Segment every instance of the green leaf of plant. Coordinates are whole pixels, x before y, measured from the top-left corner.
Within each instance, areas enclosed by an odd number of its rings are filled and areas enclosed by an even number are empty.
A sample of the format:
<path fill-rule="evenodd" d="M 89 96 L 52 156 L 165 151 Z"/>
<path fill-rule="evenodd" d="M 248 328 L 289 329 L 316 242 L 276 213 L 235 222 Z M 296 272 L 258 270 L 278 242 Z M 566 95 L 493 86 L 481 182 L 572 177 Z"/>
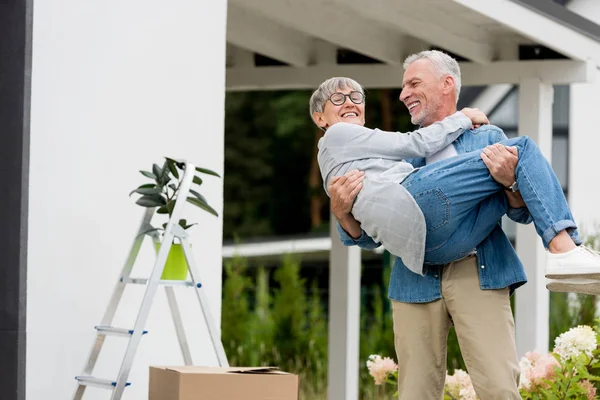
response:
<path fill-rule="evenodd" d="M 181 219 L 179 220 L 179 224 L 181 227 L 185 227 L 186 223 L 187 225 L 187 220 L 185 219 Z"/>
<path fill-rule="evenodd" d="M 171 215 L 172 212 L 174 208 L 175 202 L 175 200 L 170 200 L 169 202 L 161 207 L 157 210 L 157 213 L 162 214 L 167 214 Z"/>
<path fill-rule="evenodd" d="M 166 161 L 161 169 L 161 176 L 160 174 L 159 179 L 160 181 L 162 186 L 165 186 L 170 180 L 171 182 L 171 176 L 169 172 L 170 172 L 168 166 L 168 161 Z"/>
<path fill-rule="evenodd" d="M 191 193 L 199 199 L 199 200 L 205 202 L 203 203 L 207 203 L 206 199 L 199 193 L 194 190 L 190 189 L 190 193 Z"/>
<path fill-rule="evenodd" d="M 150 172 L 141 170 L 143 171 L 140 171 L 141 174 L 151 179 L 156 180 L 157 180 L 157 176 L 154 174 Z"/>
<path fill-rule="evenodd" d="M 146 195 L 161 194 L 162 192 L 163 191 L 159 188 L 155 187 L 151 188 L 139 188 L 134 191 L 135 192 L 139 194 Z"/>
<path fill-rule="evenodd" d="M 193 181 L 193 183 L 195 183 L 199 185 L 201 185 L 203 181 L 202 180 L 200 177 L 196 176 L 194 176 Z"/>
<path fill-rule="evenodd" d="M 174 209 L 176 201 L 174 200 L 172 200 L 167 203 L 168 214 L 171 215 Z"/>
<path fill-rule="evenodd" d="M 166 202 L 166 201 L 162 196 L 158 195 L 144 195 L 136 201 L 136 205 L 137 204 L 144 207 L 159 207 L 167 203 Z"/>
<path fill-rule="evenodd" d="M 202 173 L 209 175 L 216 176 L 216 177 L 220 177 L 220 175 L 215 172 L 211 170 L 199 167 L 196 167 L 195 170 Z"/>
<path fill-rule="evenodd" d="M 185 230 L 186 230 L 191 227 L 195 225 L 197 225 L 197 223 L 192 223 L 194 224 L 190 224 L 183 227 Z"/>
<path fill-rule="evenodd" d="M 176 167 L 182 170 L 184 169 L 185 163 L 183 160 L 173 159 L 174 158 L 165 157 L 165 159 L 174 163 Z"/>
<path fill-rule="evenodd" d="M 218 214 L 214 209 L 204 202 L 203 202 L 196 198 L 190 197 L 188 197 L 187 200 L 190 203 L 206 211 L 215 216 L 218 216 Z"/>
<path fill-rule="evenodd" d="M 139 233 L 141 234 L 137 235 L 140 236 L 148 234 L 153 232 L 163 230 L 160 228 L 151 228 L 153 229 L 149 229 L 145 231 Z"/>
<path fill-rule="evenodd" d="M 131 196 L 134 192 L 135 194 L 138 189 L 148 188 L 152 188 L 156 187 L 156 185 L 152 183 L 148 183 L 150 184 L 144 184 L 142 185 L 130 192 L 129 196 Z"/>
<path fill-rule="evenodd" d="M 168 171 L 168 169 L 163 170 L 166 172 L 161 176 L 160 181 L 161 186 L 163 186 L 163 187 L 168 184 L 171 180 L 170 174 L 166 171 Z"/>
<path fill-rule="evenodd" d="M 153 164 L 152 169 L 153 174 L 158 178 L 160 178 L 162 175 L 162 170 L 157 164 Z"/>
<path fill-rule="evenodd" d="M 173 191 L 177 190 L 177 189 L 176 185 L 171 183 L 172 184 L 170 184 L 167 186 L 173 190 Z"/>
<path fill-rule="evenodd" d="M 179 179 L 179 172 L 178 172 L 176 167 L 175 166 L 175 162 L 172 160 L 167 159 L 167 165 L 169 170 L 173 175 L 176 179 Z"/>

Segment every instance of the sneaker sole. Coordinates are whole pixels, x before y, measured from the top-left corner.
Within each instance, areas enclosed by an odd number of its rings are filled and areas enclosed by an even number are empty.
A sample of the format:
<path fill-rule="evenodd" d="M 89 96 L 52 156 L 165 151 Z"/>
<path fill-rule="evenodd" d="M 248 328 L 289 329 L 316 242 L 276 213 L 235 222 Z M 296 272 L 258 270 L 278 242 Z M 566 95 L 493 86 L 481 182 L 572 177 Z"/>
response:
<path fill-rule="evenodd" d="M 561 274 L 546 274 L 545 277 L 549 279 L 563 279 L 582 278 L 598 280 L 600 281 L 600 273 L 589 273 Z"/>
<path fill-rule="evenodd" d="M 546 285 L 547 289 L 554 292 L 563 292 L 578 293 L 592 295 L 600 295 L 600 281 L 595 283 L 578 284 L 562 282 L 552 282 Z"/>

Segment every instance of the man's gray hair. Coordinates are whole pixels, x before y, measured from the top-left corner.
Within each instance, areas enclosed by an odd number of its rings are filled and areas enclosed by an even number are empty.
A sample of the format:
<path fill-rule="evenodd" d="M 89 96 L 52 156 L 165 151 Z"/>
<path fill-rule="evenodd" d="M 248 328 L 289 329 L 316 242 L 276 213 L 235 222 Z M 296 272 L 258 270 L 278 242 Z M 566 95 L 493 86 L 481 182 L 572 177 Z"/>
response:
<path fill-rule="evenodd" d="M 330 96 L 338 90 L 350 89 L 364 94 L 364 90 L 360 84 L 351 78 L 341 77 L 332 77 L 323 82 L 312 94 L 309 103 L 311 117 L 314 112 L 323 112 L 325 104 Z"/>
<path fill-rule="evenodd" d="M 458 62 L 452 57 L 442 51 L 434 50 L 427 50 L 408 56 L 405 60 L 403 66 L 406 71 L 409 65 L 416 61 L 423 59 L 429 60 L 433 65 L 435 69 L 441 76 L 449 75 L 454 78 L 455 86 L 456 101 L 458 102 L 461 86 L 461 71 Z"/>

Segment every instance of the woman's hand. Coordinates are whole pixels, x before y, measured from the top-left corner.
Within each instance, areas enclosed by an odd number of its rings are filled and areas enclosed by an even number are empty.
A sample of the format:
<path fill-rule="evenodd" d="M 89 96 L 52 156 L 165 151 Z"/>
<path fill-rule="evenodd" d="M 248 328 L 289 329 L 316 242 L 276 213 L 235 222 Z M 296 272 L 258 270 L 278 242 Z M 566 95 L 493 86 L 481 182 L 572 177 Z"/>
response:
<path fill-rule="evenodd" d="M 471 120 L 474 128 L 478 128 L 480 126 L 485 124 L 489 124 L 489 121 L 486 115 L 481 111 L 477 108 L 464 108 L 460 111 L 464 114 Z"/>

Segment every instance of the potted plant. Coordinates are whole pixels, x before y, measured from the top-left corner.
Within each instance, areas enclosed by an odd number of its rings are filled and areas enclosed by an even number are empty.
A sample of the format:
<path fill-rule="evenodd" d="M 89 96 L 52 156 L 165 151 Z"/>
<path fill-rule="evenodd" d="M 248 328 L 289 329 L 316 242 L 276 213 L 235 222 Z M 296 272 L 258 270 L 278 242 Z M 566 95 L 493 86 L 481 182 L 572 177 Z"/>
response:
<path fill-rule="evenodd" d="M 137 194 L 142 195 L 135 201 L 138 205 L 148 208 L 156 208 L 157 214 L 167 214 L 170 220 L 179 193 L 186 164 L 182 161 L 166 157 L 162 167 L 156 164 L 152 165 L 152 172 L 141 170 L 141 174 L 153 181 L 153 182 L 144 184 L 133 190 L 130 195 Z M 166 280 L 183 280 L 187 278 L 188 266 L 180 243 L 173 243 L 169 253 L 161 279 Z M 186 201 L 191 204 L 213 215 L 218 216 L 217 212 L 212 208 L 201 194 L 192 188 Z M 214 171 L 196 166 L 193 184 L 199 186 L 204 182 L 198 174 L 203 174 L 221 177 Z M 186 230 L 195 225 L 182 218 L 177 223 Z M 165 221 L 161 228 L 153 228 L 143 233 L 144 235 L 153 231 L 164 231 L 167 225 Z M 156 252 L 160 246 L 160 243 L 155 243 Z"/>

